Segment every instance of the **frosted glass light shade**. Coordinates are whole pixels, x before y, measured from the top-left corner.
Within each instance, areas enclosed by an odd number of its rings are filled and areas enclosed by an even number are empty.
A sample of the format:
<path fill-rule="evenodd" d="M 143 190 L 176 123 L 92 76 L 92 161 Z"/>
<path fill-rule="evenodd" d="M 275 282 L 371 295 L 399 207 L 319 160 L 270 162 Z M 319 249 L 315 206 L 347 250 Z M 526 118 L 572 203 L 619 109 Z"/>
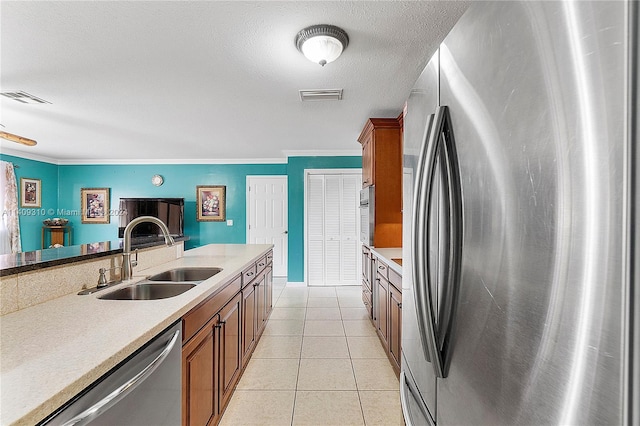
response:
<path fill-rule="evenodd" d="M 342 44 L 335 38 L 327 36 L 317 36 L 311 38 L 304 42 L 301 48 L 303 54 L 310 60 L 323 66 L 328 63 L 335 61 L 341 54 L 343 50 Z"/>
<path fill-rule="evenodd" d="M 337 27 L 329 25 L 315 25 L 301 30 L 297 35 L 295 41 L 296 47 L 310 60 L 323 66 L 328 63 L 335 61 L 342 53 L 347 46 L 349 41 L 347 34 L 341 29 Z"/>

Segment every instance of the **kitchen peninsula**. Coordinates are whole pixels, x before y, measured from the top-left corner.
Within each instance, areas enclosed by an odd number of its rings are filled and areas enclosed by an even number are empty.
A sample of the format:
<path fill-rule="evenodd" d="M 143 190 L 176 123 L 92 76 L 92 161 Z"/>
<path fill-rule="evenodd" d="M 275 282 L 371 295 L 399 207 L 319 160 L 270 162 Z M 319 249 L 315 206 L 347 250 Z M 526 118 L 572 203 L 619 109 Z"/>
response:
<path fill-rule="evenodd" d="M 19 279 L 12 275 L 0 277 L 3 299 L 13 293 L 54 291 L 57 286 L 65 287 L 67 294 L 0 316 L 2 350 L 0 404 L 2 408 L 1 425 L 36 424 L 114 367 L 166 328 L 182 318 L 193 309 L 223 290 L 248 268 L 256 267 L 259 260 L 267 258 L 271 245 L 212 244 L 184 252 L 180 243 L 177 247 L 161 247 L 149 250 L 165 253 L 158 257 L 162 263 L 148 261 L 134 270 L 134 278 L 113 288 L 123 287 L 142 280 L 147 276 L 172 268 L 189 267 L 219 267 L 222 271 L 179 296 L 158 300 L 99 300 L 97 294 L 78 296 L 72 285 L 78 272 L 65 273 L 73 266 L 51 267 L 50 285 L 24 290 L 18 287 Z M 114 259 L 103 258 L 101 262 L 108 262 Z M 172 259 L 166 261 L 167 252 Z"/>

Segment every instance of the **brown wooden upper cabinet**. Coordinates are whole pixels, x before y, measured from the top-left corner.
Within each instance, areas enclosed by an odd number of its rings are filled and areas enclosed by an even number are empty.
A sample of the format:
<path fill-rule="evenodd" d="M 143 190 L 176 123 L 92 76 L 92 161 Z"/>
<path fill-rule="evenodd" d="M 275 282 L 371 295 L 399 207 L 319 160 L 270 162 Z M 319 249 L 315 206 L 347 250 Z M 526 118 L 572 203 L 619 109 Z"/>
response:
<path fill-rule="evenodd" d="M 397 180 L 396 185 L 401 185 L 400 179 L 402 162 L 401 141 L 401 126 L 398 118 L 370 118 L 365 125 L 358 139 L 362 146 L 362 170 L 363 188 L 373 185 L 377 185 L 390 179 Z"/>
<path fill-rule="evenodd" d="M 362 147 L 362 188 L 374 186 L 374 231 L 373 246 L 378 247 L 401 247 L 402 238 L 402 124 L 402 113 L 399 118 L 370 118 L 366 123 L 358 139 Z"/>

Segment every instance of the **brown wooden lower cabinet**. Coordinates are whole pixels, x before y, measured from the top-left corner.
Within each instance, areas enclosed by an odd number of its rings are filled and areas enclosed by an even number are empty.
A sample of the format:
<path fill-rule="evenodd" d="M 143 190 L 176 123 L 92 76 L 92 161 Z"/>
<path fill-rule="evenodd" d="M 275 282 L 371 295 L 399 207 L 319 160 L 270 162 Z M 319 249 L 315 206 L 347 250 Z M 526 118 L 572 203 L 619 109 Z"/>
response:
<path fill-rule="evenodd" d="M 233 391 L 241 373 L 242 365 L 242 351 L 241 340 L 242 332 L 241 323 L 241 313 L 242 299 L 241 294 L 237 294 L 220 312 L 219 316 L 220 354 L 219 362 L 220 380 L 221 406 L 225 406 Z"/>
<path fill-rule="evenodd" d="M 388 347 L 388 324 L 389 284 L 386 278 L 377 273 L 376 284 L 378 288 L 377 309 L 377 315 L 376 322 L 378 334 L 385 347 Z"/>
<path fill-rule="evenodd" d="M 217 343 L 219 332 L 217 327 L 218 317 L 216 316 L 209 321 L 196 335 L 183 346 L 182 365 L 183 388 L 182 393 L 183 408 L 182 413 L 182 425 L 207 425 L 217 422 L 219 413 L 219 407 L 217 395 L 218 373 L 215 360 L 218 347 Z"/>
<path fill-rule="evenodd" d="M 400 355 L 401 351 L 401 339 L 402 317 L 402 295 L 401 291 L 391 284 L 389 286 L 389 329 L 388 336 L 389 354 L 393 363 L 398 370 L 400 369 L 401 359 Z"/>
<path fill-rule="evenodd" d="M 376 266 L 376 272 L 375 285 L 378 293 L 375 301 L 377 313 L 373 321 L 379 338 L 397 375 L 400 373 L 401 355 L 402 303 L 402 276 L 394 270 L 390 268 L 381 260 L 378 257 L 375 262 Z"/>
<path fill-rule="evenodd" d="M 256 283 L 254 285 L 256 289 L 256 335 L 260 337 L 266 325 L 267 318 L 266 299 L 266 274 L 262 273 L 258 278 Z"/>
<path fill-rule="evenodd" d="M 218 423 L 227 404 L 267 322 L 272 309 L 272 265 L 267 263 L 273 258 L 268 256 L 262 258 L 250 267 L 234 278 L 214 295 L 205 300 L 183 317 L 182 380 L 182 425 L 187 426 L 201 426 L 214 425 Z"/>
<path fill-rule="evenodd" d="M 257 318 L 256 307 L 257 302 L 256 299 L 257 296 L 256 289 L 253 285 L 249 285 L 242 290 L 242 361 L 243 367 L 247 364 L 255 347 L 257 336 L 255 323 Z"/>

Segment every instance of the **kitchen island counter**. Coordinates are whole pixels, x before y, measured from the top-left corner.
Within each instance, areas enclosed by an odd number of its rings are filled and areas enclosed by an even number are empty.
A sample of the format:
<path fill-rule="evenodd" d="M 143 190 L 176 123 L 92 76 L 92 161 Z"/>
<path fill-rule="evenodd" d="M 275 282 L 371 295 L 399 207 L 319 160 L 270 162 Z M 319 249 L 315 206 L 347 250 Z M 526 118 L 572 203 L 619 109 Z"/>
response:
<path fill-rule="evenodd" d="M 0 342 L 2 349 L 0 368 L 0 425 L 25 425 L 39 422 L 122 361 L 209 296 L 219 291 L 248 264 L 257 260 L 271 249 L 273 245 L 245 245 L 221 244 L 204 246 L 184 252 L 184 256 L 161 265 L 143 270 L 134 270 L 134 279 L 97 293 L 84 296 L 71 294 L 0 317 Z M 181 295 L 161 300 L 103 300 L 96 298 L 113 290 L 143 280 L 146 276 L 176 267 L 222 267 L 222 271 Z"/>

